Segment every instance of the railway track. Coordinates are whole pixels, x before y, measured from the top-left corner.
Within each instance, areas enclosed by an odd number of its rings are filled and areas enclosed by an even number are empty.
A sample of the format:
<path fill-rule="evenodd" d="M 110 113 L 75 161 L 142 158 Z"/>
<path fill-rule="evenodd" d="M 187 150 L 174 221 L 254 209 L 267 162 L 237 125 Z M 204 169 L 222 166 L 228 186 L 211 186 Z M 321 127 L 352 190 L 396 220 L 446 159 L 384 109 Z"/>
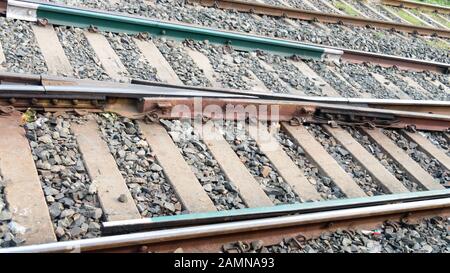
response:
<path fill-rule="evenodd" d="M 399 104 L 409 104 L 405 101 L 379 101 L 315 102 L 311 99 L 278 96 L 267 101 L 265 93 L 250 93 L 198 90 L 157 84 L 151 85 L 108 84 L 96 82 L 79 82 L 68 79 L 49 79 L 8 74 L 3 77 L 2 89 L 8 91 L 3 108 L 0 153 L 4 198 L 8 207 L 9 222 L 17 233 L 13 244 L 31 244 L 30 247 L 7 248 L 2 251 L 132 251 L 170 251 L 186 239 L 186 250 L 207 250 L 198 245 L 211 236 L 220 237 L 213 249 L 231 238 L 246 238 L 248 228 L 260 230 L 266 237 L 275 232 L 272 228 L 279 225 L 278 231 L 300 232 L 305 224 L 320 226 L 325 216 L 334 215 L 327 221 L 336 222 L 358 218 L 364 219 L 374 213 L 385 220 L 387 214 L 395 219 L 407 212 L 420 218 L 436 210 L 447 216 L 448 156 L 437 139 L 446 140 L 450 120 L 445 102 L 421 102 L 427 112 L 445 112 L 434 114 L 396 110 Z M 162 229 L 122 236 L 117 233 L 151 229 L 153 221 Z M 194 160 L 191 154 L 197 152 L 211 158 L 208 164 L 201 157 Z M 226 216 L 230 222 L 222 225 L 210 220 Z M 220 117 L 227 119 L 223 127 L 211 122 Z M 200 131 L 195 123 L 190 124 L 191 118 L 205 124 Z M 257 155 L 242 147 L 243 142 L 255 149 Z M 414 133 L 395 128 L 433 131 Z M 275 204 L 297 203 L 301 204 L 269 208 Z M 269 131 L 281 121 L 281 131 Z M 75 111 L 79 117 L 66 114 L 60 111 Z M 100 227 L 109 236 L 93 239 L 100 236 Z M 230 113 L 220 114 L 221 109 L 233 109 Z M 28 112 L 17 113 L 11 105 Z M 364 129 L 364 124 L 382 128 Z M 298 165 L 300 160 L 307 160 L 307 166 Z M 197 102 L 202 106 L 200 113 L 194 106 Z M 317 168 L 317 172 L 307 173 L 308 168 Z M 31 113 L 30 107 L 45 113 Z M 306 202 L 334 199 L 341 201 Z M 231 208 L 242 208 L 235 215 Z M 195 214 L 175 216 L 183 212 Z M 269 121 L 272 127 L 260 123 Z M 256 218 L 259 211 L 264 219 Z M 260 209 L 246 211 L 245 207 Z M 220 109 L 211 112 L 213 105 Z M 257 104 L 257 112 L 250 110 Z M 295 212 L 298 216 L 284 216 Z M 123 125 L 124 132 L 116 130 Z M 249 162 L 259 162 L 255 167 Z M 266 225 L 273 220 L 274 226 Z M 174 229 L 166 229 L 173 224 Z"/>
<path fill-rule="evenodd" d="M 448 62 L 434 62 L 245 34 L 170 22 L 164 22 L 102 12 L 93 17 L 92 11 L 49 4 L 30 5 L 31 1 L 11 1 L 18 9 L 9 15 L 17 20 L 2 22 L 13 30 L 22 29 L 27 42 L 17 48 L 10 42 L 17 36 L 6 36 L 1 40 L 3 71 L 0 76 L 0 202 L 1 252 L 165 252 L 182 251 L 195 252 L 247 252 L 257 240 L 259 247 L 275 245 L 287 237 L 298 238 L 299 234 L 308 238 L 341 228 L 373 229 L 384 221 L 420 221 L 431 216 L 441 216 L 443 220 L 429 220 L 443 224 L 449 215 L 450 162 L 448 149 L 450 121 L 449 105 Z M 131 31 L 138 24 L 146 28 Z"/>
<path fill-rule="evenodd" d="M 415 57 L 420 56 L 425 59 L 444 62 L 448 55 L 448 39 L 431 37 L 423 37 L 406 33 L 360 27 L 343 26 L 336 24 L 309 23 L 301 20 L 286 20 L 271 16 L 263 18 L 257 15 L 239 12 L 223 11 L 219 9 L 194 6 L 186 4 L 182 1 L 159 1 L 155 4 L 148 1 L 135 1 L 131 3 L 124 1 L 119 5 L 94 2 L 88 7 L 99 9 L 141 16 L 148 18 L 155 18 L 182 23 L 194 24 L 217 29 L 252 33 L 265 36 L 289 39 L 335 47 L 409 57 Z M 210 19 L 216 17 L 222 20 L 227 24 L 217 24 L 215 20 Z M 67 1 L 69 4 L 80 5 L 80 3 Z M 136 10 L 132 5 L 139 6 Z M 232 23 L 237 21 L 243 24 Z"/>
<path fill-rule="evenodd" d="M 357 14 L 361 17 L 347 15 L 342 13 L 322 13 L 317 8 L 313 9 L 314 5 L 310 5 L 312 10 L 305 10 L 291 7 L 287 4 L 285 2 L 278 5 L 268 5 L 263 2 L 255 1 L 225 0 L 221 1 L 197 0 L 189 0 L 189 3 L 203 5 L 209 7 L 215 7 L 223 9 L 237 10 L 243 12 L 248 12 L 256 14 L 289 18 L 316 22 L 352 25 L 365 27 L 370 26 L 378 28 L 391 30 L 392 29 L 404 32 L 425 35 L 433 35 L 448 38 L 450 31 L 447 27 L 443 26 L 439 28 L 432 25 L 422 26 L 413 25 L 406 22 L 402 23 L 389 20 L 384 20 L 368 18 L 361 13 Z M 371 8 L 366 6 L 366 8 L 374 12 Z"/>
<path fill-rule="evenodd" d="M 186 41 L 182 43 L 171 40 L 182 34 L 168 31 L 160 38 L 151 39 L 144 35 L 124 35 L 122 31 L 128 32 L 130 27 L 124 20 L 133 20 L 133 17 L 121 16 L 120 21 L 121 30 L 111 30 L 120 34 L 91 32 L 81 28 L 67 29 L 58 25 L 80 25 L 75 21 L 62 23 L 58 22 L 44 27 L 20 21 L 10 25 L 11 28 L 27 29 L 25 36 L 16 37 L 12 34 L 5 37 L 2 58 L 8 71 L 50 74 L 110 80 L 127 81 L 131 79 L 153 80 L 179 84 L 266 91 L 314 96 L 343 97 L 423 99 L 448 100 L 448 78 L 445 73 L 448 69 L 448 64 L 365 52 L 339 48 L 333 48 L 274 39 L 258 36 L 238 34 L 207 29 L 201 29 L 209 42 Z M 164 27 L 183 28 L 182 37 L 186 39 L 197 39 L 198 29 L 193 26 L 174 24 L 168 24 Z M 240 51 L 238 43 L 244 43 L 248 47 L 261 48 L 260 53 L 247 53 Z M 219 45 L 231 35 L 236 40 L 232 47 Z M 17 48 L 11 43 L 15 39 L 23 39 L 27 46 Z M 103 23 L 112 20 L 112 15 L 105 13 L 106 21 L 94 28 L 108 30 Z M 280 54 L 298 54 L 300 58 L 279 58 Z M 27 62 L 20 63 L 22 52 L 30 52 Z M 159 33 L 160 28 L 149 28 L 152 33 Z M 192 74 L 187 71 L 188 67 L 194 67 Z M 309 59 L 312 55 L 316 60 L 304 60 L 305 56 Z M 219 46 L 212 43 L 218 37 Z M 337 64 L 332 60 L 340 60 L 342 64 Z M 297 77 L 298 81 L 292 81 L 291 77 Z M 424 70 L 438 73 L 419 72 Z M 85 18 L 91 18 L 89 14 Z M 369 63 L 368 69 L 365 63 Z"/>

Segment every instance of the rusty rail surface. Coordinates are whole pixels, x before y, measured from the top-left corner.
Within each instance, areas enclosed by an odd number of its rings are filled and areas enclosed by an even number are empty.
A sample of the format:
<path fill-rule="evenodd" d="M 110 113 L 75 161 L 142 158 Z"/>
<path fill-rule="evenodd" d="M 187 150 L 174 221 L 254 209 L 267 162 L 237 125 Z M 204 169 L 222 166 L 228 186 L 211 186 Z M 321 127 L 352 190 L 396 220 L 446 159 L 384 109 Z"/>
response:
<path fill-rule="evenodd" d="M 396 0 L 381 0 L 381 4 L 404 8 L 419 9 L 435 12 L 445 13 L 446 14 L 450 14 L 450 7 L 440 5 L 436 5 L 427 3 L 423 3 L 414 1 Z"/>
<path fill-rule="evenodd" d="M 4 73 L 0 75 L 0 107 L 12 107 L 21 111 L 30 108 L 45 111 L 68 111 L 81 110 L 93 112 L 110 111 L 132 118 L 140 119 L 144 118 L 151 119 L 198 118 L 198 116 L 208 119 L 246 119 L 253 118 L 278 121 L 292 121 L 303 122 L 363 125 L 372 127 L 407 128 L 420 130 L 447 131 L 450 127 L 450 102 L 364 99 L 305 97 L 293 95 L 266 94 L 259 92 L 181 86 L 147 82 L 147 84 L 130 84 L 103 82 L 56 77 Z M 221 108 L 221 113 L 206 111 L 212 107 Z"/>
<path fill-rule="evenodd" d="M 258 3 L 253 1 L 231 0 L 187 0 L 188 3 L 194 4 L 198 4 L 209 7 L 214 7 L 222 9 L 235 10 L 242 12 L 247 12 L 256 14 L 291 18 L 317 22 L 345 24 L 364 27 L 369 26 L 385 29 L 393 29 L 399 31 L 416 34 L 437 36 L 445 38 L 450 38 L 450 30 L 435 28 L 431 27 L 417 26 L 407 24 L 370 19 L 344 15 L 325 13 L 315 11 L 311 11 L 295 8 Z"/>

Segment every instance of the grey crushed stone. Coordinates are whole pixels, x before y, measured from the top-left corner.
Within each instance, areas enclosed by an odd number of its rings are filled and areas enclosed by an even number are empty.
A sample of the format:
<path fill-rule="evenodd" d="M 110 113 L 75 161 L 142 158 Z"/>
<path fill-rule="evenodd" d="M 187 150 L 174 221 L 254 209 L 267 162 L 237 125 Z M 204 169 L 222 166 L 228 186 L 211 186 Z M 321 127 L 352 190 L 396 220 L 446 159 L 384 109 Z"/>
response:
<path fill-rule="evenodd" d="M 432 143 L 441 150 L 449 156 L 450 156 L 450 146 L 449 139 L 441 132 L 433 132 L 419 131 L 418 133 L 425 137 Z"/>
<path fill-rule="evenodd" d="M 264 245 L 264 241 L 255 241 L 245 245 L 249 250 L 245 252 L 270 253 L 450 253 L 450 241 L 449 220 L 441 217 L 434 217 L 425 219 L 412 223 L 404 220 L 400 221 L 386 221 L 379 228 L 374 230 L 350 229 L 340 229 L 330 232 L 325 232 L 318 236 L 308 238 L 301 234 L 294 237 L 286 238 L 278 244 L 270 245 Z M 223 249 L 225 253 L 229 249 L 236 249 L 239 245 L 243 246 L 244 242 L 238 242 L 231 245 L 225 245 Z"/>
<path fill-rule="evenodd" d="M 275 136 L 281 145 L 283 149 L 291 159 L 302 171 L 310 183 L 314 185 L 316 189 L 320 194 L 323 199 L 334 199 L 345 198 L 345 196 L 342 192 L 339 187 L 336 186 L 330 178 L 321 174 L 317 166 L 308 160 L 302 148 L 293 142 L 284 132 L 280 130 Z"/>
<path fill-rule="evenodd" d="M 311 80 L 303 74 L 301 70 L 296 67 L 285 58 L 278 55 L 269 54 L 262 52 L 259 54 L 259 58 L 263 61 L 272 66 L 279 78 L 282 80 L 292 88 L 297 90 L 301 90 L 304 94 L 315 96 L 324 96 L 323 90 L 321 85 Z M 292 57 L 292 61 L 300 61 L 297 56 Z"/>
<path fill-rule="evenodd" d="M 433 99 L 427 94 L 425 94 L 411 86 L 396 75 L 400 72 L 397 68 L 393 67 L 386 68 L 378 66 L 369 66 L 369 71 L 374 72 L 383 76 L 393 84 L 397 86 L 402 91 L 410 97 L 411 99 L 420 100 Z M 390 86 L 385 84 L 386 88 L 390 88 L 388 87 Z"/>
<path fill-rule="evenodd" d="M 371 3 L 367 5 L 369 5 L 379 12 L 380 13 L 391 20 L 391 21 L 399 23 L 402 23 L 402 20 L 397 17 L 393 15 L 382 6 L 384 5 L 376 4 L 371 4 Z"/>
<path fill-rule="evenodd" d="M 142 217 L 150 217 L 179 214 L 183 212 L 182 206 L 176 195 L 174 190 L 166 178 L 161 167 L 157 162 L 154 154 L 151 150 L 140 131 L 138 123 L 125 117 L 118 117 L 112 114 L 105 113 L 95 117 L 102 133 L 103 138 L 106 142 L 127 185 L 139 211 Z"/>
<path fill-rule="evenodd" d="M 285 2 L 289 4 L 292 8 L 293 7 L 305 10 L 314 11 L 314 9 L 310 7 L 310 6 L 306 4 L 301 0 L 285 0 Z"/>
<path fill-rule="evenodd" d="M 410 178 L 397 162 L 385 153 L 382 150 L 375 142 L 371 141 L 369 137 L 357 129 L 347 126 L 343 127 L 351 134 L 353 138 L 359 142 L 363 147 L 377 159 L 379 160 L 381 164 L 401 182 L 408 190 L 413 192 L 425 190 L 423 186 L 415 182 L 410 180 Z"/>
<path fill-rule="evenodd" d="M 383 130 L 383 133 L 391 139 L 396 145 L 402 149 L 415 161 L 435 179 L 437 183 L 443 184 L 450 181 L 450 173 L 443 168 L 439 162 L 435 159 L 430 157 L 423 152 L 418 148 L 417 144 L 407 139 L 400 132 L 396 130 Z"/>
<path fill-rule="evenodd" d="M 281 83 L 277 74 L 281 71 L 274 72 L 276 71 L 269 71 L 259 62 L 263 59 L 258 56 L 264 56 L 265 53 L 261 52 L 244 52 L 234 51 L 232 54 L 234 63 L 238 61 L 246 63 L 257 78 L 264 84 L 266 88 L 275 93 L 289 93 L 286 87 Z"/>
<path fill-rule="evenodd" d="M 240 197 L 237 187 L 227 179 L 221 170 L 217 162 L 208 150 L 206 145 L 200 139 L 199 135 L 195 132 L 193 127 L 189 121 L 184 121 L 176 120 L 172 121 L 166 120 L 160 120 L 167 129 L 173 140 L 179 149 L 183 157 L 195 175 L 205 191 L 213 202 L 218 211 L 225 210 L 245 208 L 245 205 Z"/>
<path fill-rule="evenodd" d="M 423 13 L 419 11 L 421 10 L 414 10 L 417 12 L 411 12 L 422 20 L 431 25 L 431 27 L 438 28 L 443 28 L 438 24 L 436 23 L 432 20 L 422 14 Z"/>
<path fill-rule="evenodd" d="M 340 96 L 345 97 L 360 97 L 362 94 L 358 93 L 354 87 L 349 85 L 349 83 L 342 80 L 332 71 L 328 67 L 324 62 L 313 60 L 305 61 L 308 65 L 332 87 L 338 92 Z"/>
<path fill-rule="evenodd" d="M 257 145 L 255 140 L 250 137 L 246 131 L 246 124 L 242 122 L 225 121 L 222 127 L 223 129 L 222 133 L 227 141 L 250 172 L 275 205 L 277 204 L 294 203 L 302 201 L 293 191 L 291 187 L 285 182 L 275 169 L 267 157 L 262 153 Z M 264 178 L 263 170 L 269 168 L 268 176 Z"/>
<path fill-rule="evenodd" d="M 22 235 L 24 228 L 17 223 L 12 220 L 12 215 L 8 208 L 8 204 L 6 200 L 5 192 L 6 182 L 0 174 L 0 248 L 5 248 L 10 247 L 19 246 L 25 242 L 25 241 Z"/>
<path fill-rule="evenodd" d="M 347 63 L 342 63 L 335 68 L 339 73 L 343 72 L 342 74 L 345 79 L 350 82 L 354 81 L 358 83 L 365 91 L 370 93 L 373 97 L 381 99 L 398 99 L 398 97 L 387 89 L 372 76 L 367 68 L 367 67 L 371 66 L 367 64 L 359 65 Z"/>
<path fill-rule="evenodd" d="M 129 76 L 133 78 L 148 80 L 153 81 L 160 81 L 156 74 L 156 69 L 145 59 L 133 40 L 130 36 L 124 33 L 119 34 L 107 33 L 103 33 L 107 38 L 112 47 L 119 57 L 122 63 L 126 68 L 129 74 L 123 76 Z"/>
<path fill-rule="evenodd" d="M 162 54 L 169 63 L 180 79 L 185 85 L 194 86 L 212 86 L 208 79 L 204 76 L 203 72 L 194 62 L 183 49 L 183 45 L 175 41 L 162 38 L 160 39 L 153 39 L 154 44 L 156 45 Z"/>
<path fill-rule="evenodd" d="M 337 14 L 339 13 L 332 9 L 323 3 L 322 0 L 309 0 L 312 4 L 322 12 Z M 329 0 L 324 0 L 327 1 Z M 332 5 L 331 2 L 330 4 Z"/>
<path fill-rule="evenodd" d="M 198 51 L 207 56 L 212 67 L 218 76 L 217 81 L 221 83 L 224 87 L 236 89 L 250 90 L 254 87 L 249 80 L 252 76 L 248 67 L 244 65 L 236 59 L 236 62 L 230 54 L 234 50 L 230 47 L 211 44 L 206 41 L 200 42 L 194 41 L 190 41 L 186 44 L 193 49 Z M 231 59 L 230 63 L 227 58 Z"/>
<path fill-rule="evenodd" d="M 102 67 L 99 59 L 98 59 L 89 43 L 83 34 L 84 30 L 77 28 L 54 27 L 61 43 L 66 56 L 68 57 L 69 61 L 75 72 L 75 76 L 83 79 L 104 80 L 112 80 L 107 74 Z"/>
<path fill-rule="evenodd" d="M 70 130 L 71 122 L 82 123 L 85 119 L 73 116 L 53 116 L 50 112 L 43 115 L 38 113 L 36 121 L 25 124 L 26 136 L 29 141 L 33 156 L 48 206 L 50 214 L 58 240 L 62 241 L 86 238 L 100 237 L 100 224 L 103 213 L 97 198 L 95 184 L 90 180 L 83 162 L 75 137 Z"/>
<path fill-rule="evenodd" d="M 311 124 L 305 128 L 309 129 L 308 130 L 315 138 L 325 149 L 337 162 L 353 179 L 361 188 L 368 196 L 381 195 L 387 193 L 362 166 L 357 163 L 357 162 L 347 150 L 339 144 L 338 145 L 337 141 L 322 128 L 319 125 Z"/>
<path fill-rule="evenodd" d="M 384 21 L 385 19 L 372 11 L 365 6 L 367 4 L 357 0 L 347 0 L 347 3 L 351 4 L 354 8 L 361 12 L 367 17 L 373 19 L 382 20 Z"/>
<path fill-rule="evenodd" d="M 42 54 L 35 38 L 29 22 L 7 19 L 1 16 L 0 21 L 1 26 L 0 31 L 0 39 L 4 54 L 6 59 L 6 63 L 1 65 L 9 71 L 20 73 L 47 74 L 47 68 Z"/>
<path fill-rule="evenodd" d="M 411 78 L 415 81 L 429 93 L 433 100 L 443 100 L 450 101 L 450 95 L 445 90 L 444 85 L 450 86 L 449 82 L 445 75 L 440 75 L 436 73 L 428 72 L 427 71 L 420 73 L 421 72 L 403 71 L 402 70 L 401 75 L 407 76 Z M 431 83 L 430 80 L 437 80 L 443 83 L 438 86 Z"/>

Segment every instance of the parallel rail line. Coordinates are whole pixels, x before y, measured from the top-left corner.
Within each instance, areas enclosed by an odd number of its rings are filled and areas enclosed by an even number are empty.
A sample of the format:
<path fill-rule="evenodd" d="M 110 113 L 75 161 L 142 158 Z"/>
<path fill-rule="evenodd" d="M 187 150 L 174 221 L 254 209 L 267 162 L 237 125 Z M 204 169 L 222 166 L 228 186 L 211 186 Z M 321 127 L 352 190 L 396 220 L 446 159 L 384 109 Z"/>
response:
<path fill-rule="evenodd" d="M 203 108 L 213 105 L 218 105 L 224 108 L 228 105 L 254 105 L 267 107 L 270 115 L 270 105 L 277 106 L 278 114 L 277 118 L 281 121 L 289 121 L 295 117 L 309 121 L 313 121 L 316 115 L 332 116 L 342 118 L 336 122 L 345 122 L 346 116 L 361 117 L 353 122 L 382 122 L 383 126 L 394 128 L 405 128 L 411 125 L 419 129 L 444 131 L 450 128 L 449 107 L 450 102 L 439 101 L 394 100 L 321 97 L 308 97 L 285 94 L 269 94 L 261 92 L 182 86 L 147 82 L 143 84 L 124 84 L 71 79 L 62 77 L 28 76 L 12 73 L 2 73 L 0 79 L 3 83 L 0 87 L 0 105 L 14 107 L 20 110 L 24 110 L 31 107 L 48 111 L 56 111 L 60 109 L 80 109 L 98 111 L 115 111 L 131 117 L 145 113 L 151 113 L 158 118 L 182 118 L 185 113 L 178 113 L 171 110 L 182 104 L 190 110 L 191 118 L 196 118 L 195 98 L 203 98 L 202 103 Z M 251 116 L 239 117 L 243 119 L 260 117 L 259 109 Z M 132 105 L 132 110 L 121 111 L 121 104 Z M 214 118 L 205 113 L 206 118 Z M 237 117 L 233 116 L 224 118 L 234 119 Z M 269 121 L 272 116 L 268 115 Z"/>
<path fill-rule="evenodd" d="M 51 3 L 44 3 L 27 0 L 9 0 L 8 4 L 9 10 L 6 17 L 36 22 L 39 18 L 49 24 L 87 28 L 118 33 L 148 33 L 152 35 L 170 37 L 174 39 L 180 39 L 207 40 L 213 43 L 226 44 L 238 49 L 249 51 L 260 50 L 271 52 L 280 55 L 296 55 L 306 58 L 335 60 L 340 59 L 350 62 L 357 63 L 369 62 L 387 67 L 395 65 L 401 69 L 420 71 L 424 70 L 445 73 L 449 70 L 450 64 L 415 59 L 334 47 L 274 38 L 238 32 L 226 31 L 186 24 L 160 21 L 141 17 L 131 16 L 83 8 L 77 8 Z M 242 2 L 246 5 L 253 2 Z"/>
<path fill-rule="evenodd" d="M 395 0 L 381 0 L 381 3 L 385 5 L 389 5 L 398 7 L 416 9 L 420 9 L 434 12 L 438 12 L 446 14 L 450 14 L 450 8 L 446 6 L 438 5 L 427 3 L 415 1 Z"/>
<path fill-rule="evenodd" d="M 215 7 L 223 9 L 235 10 L 243 12 L 248 12 L 257 14 L 282 17 L 327 23 L 334 23 L 345 24 L 364 27 L 369 26 L 385 29 L 393 29 L 404 32 L 425 35 L 436 35 L 445 38 L 450 38 L 450 30 L 423 26 L 417 26 L 401 23 L 378 20 L 367 18 L 363 18 L 352 16 L 304 10 L 296 8 L 260 3 L 253 1 L 231 0 L 188 0 L 189 3 L 195 3 L 209 7 Z"/>

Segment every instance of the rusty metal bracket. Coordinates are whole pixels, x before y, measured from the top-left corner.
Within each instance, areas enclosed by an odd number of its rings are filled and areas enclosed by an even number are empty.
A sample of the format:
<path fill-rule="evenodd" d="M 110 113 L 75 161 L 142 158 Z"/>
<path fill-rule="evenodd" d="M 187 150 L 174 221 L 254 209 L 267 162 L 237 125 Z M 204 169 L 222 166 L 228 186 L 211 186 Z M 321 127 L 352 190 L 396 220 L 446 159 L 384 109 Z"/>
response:
<path fill-rule="evenodd" d="M 0 115 L 8 115 L 16 111 L 16 109 L 12 106 L 0 106 Z"/>

